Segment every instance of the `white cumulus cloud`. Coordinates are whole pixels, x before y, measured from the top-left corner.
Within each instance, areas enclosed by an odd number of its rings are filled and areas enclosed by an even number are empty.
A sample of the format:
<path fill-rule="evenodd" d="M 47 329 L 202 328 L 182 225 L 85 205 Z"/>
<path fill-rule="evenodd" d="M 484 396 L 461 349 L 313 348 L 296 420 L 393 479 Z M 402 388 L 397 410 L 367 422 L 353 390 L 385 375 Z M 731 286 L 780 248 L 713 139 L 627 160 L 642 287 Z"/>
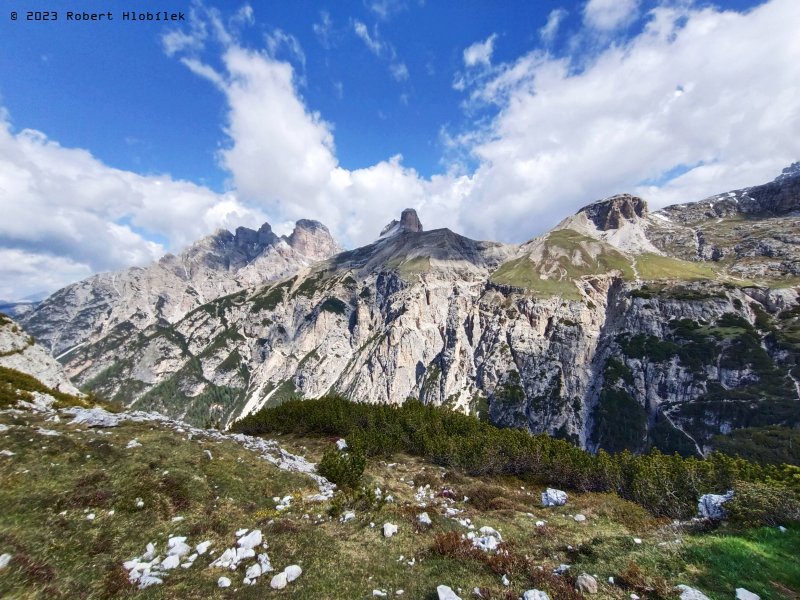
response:
<path fill-rule="evenodd" d="M 584 7 L 584 22 L 589 26 L 600 31 L 609 32 L 629 24 L 638 16 L 639 0 L 589 0 Z"/>
<path fill-rule="evenodd" d="M 463 58 L 464 64 L 468 67 L 474 67 L 480 65 L 489 66 L 491 63 L 491 59 L 497 34 L 492 34 L 485 41 L 473 43 L 463 51 Z"/>

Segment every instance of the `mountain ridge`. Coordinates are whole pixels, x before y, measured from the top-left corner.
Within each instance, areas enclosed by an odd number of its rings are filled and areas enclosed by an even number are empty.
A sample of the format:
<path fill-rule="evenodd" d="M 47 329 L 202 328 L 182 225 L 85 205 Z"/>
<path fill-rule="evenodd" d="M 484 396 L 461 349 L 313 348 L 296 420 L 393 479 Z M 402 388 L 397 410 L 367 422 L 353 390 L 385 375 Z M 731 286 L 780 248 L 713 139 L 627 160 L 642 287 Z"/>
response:
<path fill-rule="evenodd" d="M 653 447 L 701 455 L 713 447 L 713 437 L 744 427 L 797 424 L 800 343 L 796 338 L 798 294 L 795 206 L 800 202 L 800 170 L 792 167 L 772 183 L 728 193 L 724 211 L 709 213 L 708 200 L 650 212 L 643 199 L 621 194 L 588 205 L 548 232 L 518 246 L 472 240 L 446 229 L 425 231 L 415 211 L 408 209 L 371 244 L 305 264 L 271 281 L 237 289 L 206 303 L 197 302 L 178 319 L 140 323 L 122 321 L 61 358 L 69 374 L 83 386 L 138 408 L 156 410 L 194 422 L 228 424 L 259 407 L 276 405 L 291 396 L 318 397 L 334 391 L 360 402 L 401 403 L 408 397 L 487 417 L 496 423 L 567 438 L 586 448 L 643 451 Z"/>

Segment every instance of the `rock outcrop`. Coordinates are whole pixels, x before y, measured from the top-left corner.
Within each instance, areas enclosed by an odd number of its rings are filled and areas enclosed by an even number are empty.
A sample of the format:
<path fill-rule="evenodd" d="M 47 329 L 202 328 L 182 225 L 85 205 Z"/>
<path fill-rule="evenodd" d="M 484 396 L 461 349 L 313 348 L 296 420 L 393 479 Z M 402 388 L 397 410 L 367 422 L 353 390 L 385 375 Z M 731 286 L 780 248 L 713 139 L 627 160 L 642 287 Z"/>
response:
<path fill-rule="evenodd" d="M 0 366 L 18 371 L 32 376 L 50 388 L 67 394 L 81 396 L 81 392 L 71 383 L 64 372 L 62 365 L 52 358 L 47 351 L 30 336 L 24 332 L 20 325 L 4 315 L 0 314 Z"/>
<path fill-rule="evenodd" d="M 178 256 L 169 254 L 146 268 L 136 267 L 113 273 L 103 273 L 63 288 L 22 316 L 21 323 L 34 336 L 56 357 L 80 345 L 93 342 L 116 331 L 125 334 L 143 330 L 156 323 L 174 323 L 194 309 L 217 298 L 280 278 L 341 251 L 325 226 L 315 221 L 302 220 L 297 222 L 294 232 L 288 237 L 277 237 L 266 222 L 257 231 L 240 226 L 233 234 L 225 230 L 219 230 L 193 244 Z"/>

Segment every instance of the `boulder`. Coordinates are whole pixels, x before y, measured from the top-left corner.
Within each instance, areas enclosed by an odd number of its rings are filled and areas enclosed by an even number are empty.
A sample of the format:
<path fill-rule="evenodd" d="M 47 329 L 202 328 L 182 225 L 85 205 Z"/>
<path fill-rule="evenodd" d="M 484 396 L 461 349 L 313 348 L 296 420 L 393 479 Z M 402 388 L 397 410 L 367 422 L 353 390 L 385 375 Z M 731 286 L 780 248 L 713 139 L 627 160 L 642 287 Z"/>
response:
<path fill-rule="evenodd" d="M 437 590 L 438 600 L 462 600 L 449 586 L 442 585 L 438 585 Z"/>
<path fill-rule="evenodd" d="M 598 591 L 598 584 L 596 579 L 592 576 L 583 572 L 576 578 L 576 587 L 578 591 L 584 594 L 596 594 Z"/>
<path fill-rule="evenodd" d="M 218 580 L 218 587 L 222 588 L 226 588 L 231 586 L 231 580 L 227 577 L 221 576 Z"/>
<path fill-rule="evenodd" d="M 735 492 L 729 490 L 725 495 L 711 494 L 705 494 L 699 499 L 698 506 L 698 512 L 701 517 L 717 521 L 722 520 L 727 516 L 723 504 L 732 498 Z"/>
<path fill-rule="evenodd" d="M 760 600 L 760 596 L 747 590 L 743 588 L 736 588 L 736 600 Z"/>
<path fill-rule="evenodd" d="M 547 487 L 546 491 L 541 494 L 541 499 L 543 507 L 558 506 L 566 504 L 568 496 L 564 491 Z"/>

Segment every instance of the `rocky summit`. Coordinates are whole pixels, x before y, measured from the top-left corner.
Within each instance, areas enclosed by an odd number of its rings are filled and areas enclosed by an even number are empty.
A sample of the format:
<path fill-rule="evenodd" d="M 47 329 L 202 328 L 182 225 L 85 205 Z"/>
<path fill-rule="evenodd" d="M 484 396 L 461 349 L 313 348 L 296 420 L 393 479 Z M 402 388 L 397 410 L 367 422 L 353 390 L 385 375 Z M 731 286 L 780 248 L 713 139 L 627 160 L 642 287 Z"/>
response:
<path fill-rule="evenodd" d="M 169 254 L 145 268 L 135 267 L 113 273 L 102 273 L 61 289 L 20 317 L 24 327 L 55 356 L 106 337 L 142 331 L 154 325 L 175 323 L 192 310 L 219 297 L 268 282 L 296 272 L 301 268 L 331 256 L 342 250 L 325 226 L 316 221 L 300 220 L 290 236 L 276 236 L 267 222 L 257 230 L 240 227 L 233 233 L 222 229 L 194 243 L 178 256 Z"/>
<path fill-rule="evenodd" d="M 651 212 L 643 199 L 623 193 L 588 205 L 550 231 L 519 246 L 473 240 L 446 229 L 425 230 L 415 210 L 408 209 L 384 228 L 375 243 L 343 253 L 322 223 L 301 220 L 290 237 L 278 237 L 268 228 L 218 233 L 147 268 L 96 276 L 61 290 L 23 318 L 22 324 L 51 350 L 77 385 L 135 408 L 159 411 L 194 423 L 227 425 L 262 407 L 276 405 L 293 396 L 309 398 L 336 392 L 358 402 L 400 404 L 410 397 L 488 418 L 494 423 L 562 437 L 590 449 L 645 451 L 653 447 L 689 455 L 706 455 L 723 437 L 742 428 L 798 425 L 800 347 L 795 332 L 798 322 L 800 169 L 795 164 L 769 183 Z"/>

